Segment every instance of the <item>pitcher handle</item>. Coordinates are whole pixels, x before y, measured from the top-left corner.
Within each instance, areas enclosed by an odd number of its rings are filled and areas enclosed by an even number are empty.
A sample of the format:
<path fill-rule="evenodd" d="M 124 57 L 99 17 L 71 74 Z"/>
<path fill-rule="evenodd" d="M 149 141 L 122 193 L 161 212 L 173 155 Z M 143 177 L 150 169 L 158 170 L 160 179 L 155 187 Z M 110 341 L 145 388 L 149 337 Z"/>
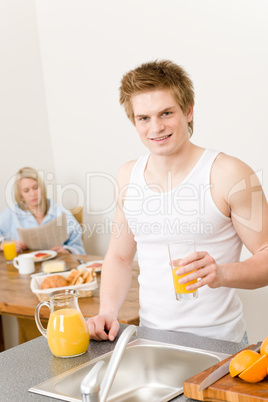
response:
<path fill-rule="evenodd" d="M 40 310 L 42 306 L 47 306 L 50 310 L 50 306 L 49 302 L 43 301 L 44 302 L 40 302 L 36 307 L 35 312 L 35 321 L 38 328 L 41 334 L 47 338 L 47 331 L 43 326 L 40 319 Z"/>

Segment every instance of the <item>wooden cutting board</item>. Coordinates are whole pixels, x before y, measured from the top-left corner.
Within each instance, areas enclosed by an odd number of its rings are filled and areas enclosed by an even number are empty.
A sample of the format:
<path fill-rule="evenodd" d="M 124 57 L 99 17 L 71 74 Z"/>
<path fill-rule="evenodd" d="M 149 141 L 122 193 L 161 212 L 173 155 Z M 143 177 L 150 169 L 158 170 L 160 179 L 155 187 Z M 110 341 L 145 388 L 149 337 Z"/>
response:
<path fill-rule="evenodd" d="M 183 382 L 184 394 L 186 397 L 202 401 L 216 401 L 239 402 L 259 402 L 268 401 L 268 376 L 262 381 L 258 383 L 247 383 L 238 377 L 232 378 L 229 373 L 210 386 L 202 391 L 198 391 L 198 387 L 203 380 L 216 369 L 226 362 L 227 360 L 231 360 L 235 355 L 234 355 L 197 374 Z"/>

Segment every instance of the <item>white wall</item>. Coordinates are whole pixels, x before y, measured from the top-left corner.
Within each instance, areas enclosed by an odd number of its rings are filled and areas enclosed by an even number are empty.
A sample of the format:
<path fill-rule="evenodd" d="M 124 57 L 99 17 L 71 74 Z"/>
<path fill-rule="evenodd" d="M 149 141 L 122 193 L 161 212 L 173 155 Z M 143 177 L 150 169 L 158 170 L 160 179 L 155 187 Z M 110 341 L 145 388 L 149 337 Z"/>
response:
<path fill-rule="evenodd" d="M 112 182 L 121 164 L 146 152 L 134 129 L 128 121 L 118 101 L 118 89 L 122 75 L 142 62 L 158 58 L 168 58 L 185 67 L 195 83 L 196 97 L 194 142 L 199 145 L 218 149 L 241 158 L 257 171 L 261 170 L 266 196 L 268 189 L 268 178 L 266 158 L 267 145 L 268 61 L 267 41 L 268 33 L 267 19 L 268 3 L 264 0 L 128 0 L 104 0 L 100 1 L 80 0 L 40 0 L 14 1 L 2 0 L 0 18 L 4 20 L 5 38 L 0 36 L 5 53 L 3 78 L 4 92 L 0 97 L 4 105 L 4 120 L 0 119 L 1 137 L 8 133 L 2 164 L 5 168 L 2 178 L 2 184 L 19 167 L 25 163 L 49 170 L 55 175 L 58 186 L 54 193 L 56 199 L 68 208 L 83 203 L 87 229 L 85 239 L 87 253 L 105 254 L 109 239 L 109 228 L 113 215 L 113 187 Z M 246 313 L 253 307 L 255 318 L 258 314 L 260 298 L 266 304 L 267 288 L 259 292 L 247 292 L 243 297 Z M 268 335 L 268 321 L 252 329 L 250 316 L 248 320 L 250 339 L 263 338 Z M 37 138 L 43 140 L 46 152 L 36 153 Z M 11 143 L 15 149 L 15 158 L 10 159 L 8 151 Z M 94 211 L 105 209 L 109 211 L 93 215 Z M 25 137 L 31 145 L 25 146 Z"/>
<path fill-rule="evenodd" d="M 18 169 L 24 166 L 32 166 L 38 169 L 53 172 L 54 165 L 44 89 L 36 20 L 34 0 L 1 0 L 0 5 L 0 102 L 0 190 L 0 210 L 6 207 L 5 188 L 10 179 Z"/>
<path fill-rule="evenodd" d="M 91 212 L 110 206 L 113 198 L 111 182 L 95 178 L 90 186 L 86 186 L 86 175 L 91 172 L 101 172 L 114 176 L 123 162 L 136 157 L 145 151 L 118 102 L 118 89 L 122 74 L 142 62 L 157 58 L 169 58 L 184 66 L 192 76 L 196 88 L 195 133 L 193 139 L 197 144 L 222 150 L 244 160 L 257 170 L 266 168 L 266 155 L 264 130 L 267 125 L 266 110 L 268 85 L 267 72 L 268 62 L 266 40 L 268 31 L 266 20 L 268 5 L 262 1 L 253 2 L 236 0 L 219 1 L 179 0 L 119 0 L 94 2 L 86 0 L 36 0 L 37 20 L 51 134 L 57 180 L 64 185 L 72 181 L 80 185 L 86 195 L 85 220 L 92 230 L 94 223 L 103 223 L 105 232 L 105 219 L 112 219 L 113 211 L 95 216 Z M 90 237 L 89 231 L 85 236 L 87 240 L 87 250 L 102 254 L 106 252 L 109 236 L 98 236 L 96 232 Z M 75 191 L 65 191 L 65 206 L 74 206 L 78 201 Z M 264 178 L 264 188 L 268 189 L 268 174 Z"/>

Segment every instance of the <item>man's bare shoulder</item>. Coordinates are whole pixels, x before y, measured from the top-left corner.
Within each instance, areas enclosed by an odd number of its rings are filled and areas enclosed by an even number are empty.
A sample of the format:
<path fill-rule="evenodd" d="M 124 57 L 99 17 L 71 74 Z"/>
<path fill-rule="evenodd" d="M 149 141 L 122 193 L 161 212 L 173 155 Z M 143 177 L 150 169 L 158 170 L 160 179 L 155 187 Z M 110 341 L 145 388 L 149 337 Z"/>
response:
<path fill-rule="evenodd" d="M 215 185 L 217 181 L 221 180 L 221 183 L 228 183 L 231 185 L 238 180 L 246 179 L 250 177 L 255 174 L 251 167 L 241 160 L 235 157 L 228 155 L 224 153 L 220 153 L 216 158 L 213 164 L 211 173 L 212 177 L 212 181 L 213 181 Z"/>
<path fill-rule="evenodd" d="M 131 160 L 122 165 L 119 170 L 117 178 L 117 182 L 120 187 L 127 185 L 129 183 L 132 171 L 134 166 L 137 161 L 138 160 Z"/>
<path fill-rule="evenodd" d="M 233 195 L 236 194 L 236 200 L 238 195 L 243 197 L 251 191 L 252 187 L 261 186 L 257 177 L 252 168 L 238 158 L 222 153 L 220 153 L 215 160 L 212 166 L 211 173 L 211 193 L 215 203 L 221 212 L 226 216 L 230 216 L 231 200 L 234 200 Z"/>
<path fill-rule="evenodd" d="M 136 162 L 136 160 L 132 160 L 122 165 L 119 170 L 116 181 L 117 185 L 115 191 L 115 196 L 119 206 L 120 206 L 121 210 L 124 203 L 124 200 L 127 193 L 128 187 L 128 186 L 133 168 Z"/>

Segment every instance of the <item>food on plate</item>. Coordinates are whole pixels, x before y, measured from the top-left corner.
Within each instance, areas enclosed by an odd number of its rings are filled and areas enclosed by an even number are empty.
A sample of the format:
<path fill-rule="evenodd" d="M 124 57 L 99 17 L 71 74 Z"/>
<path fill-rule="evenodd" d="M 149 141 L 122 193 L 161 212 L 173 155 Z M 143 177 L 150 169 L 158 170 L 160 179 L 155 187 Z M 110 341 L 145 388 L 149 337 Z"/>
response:
<path fill-rule="evenodd" d="M 44 279 L 41 285 L 41 289 L 43 290 L 44 289 L 54 288 L 67 286 L 69 285 L 68 280 L 67 280 L 63 277 L 60 275 L 52 275 L 54 276 L 49 276 Z"/>
<path fill-rule="evenodd" d="M 46 277 L 43 281 L 41 285 L 41 290 L 46 289 L 60 287 L 70 286 L 84 284 L 89 283 L 93 281 L 96 275 L 93 269 L 86 269 L 88 270 L 83 269 L 79 270 L 76 269 L 72 269 L 66 280 L 63 276 L 59 275 L 53 275 Z"/>
<path fill-rule="evenodd" d="M 47 253 L 43 253 L 42 252 L 34 254 L 34 260 L 37 261 L 42 260 L 44 259 L 52 256 L 52 254 Z"/>
<path fill-rule="evenodd" d="M 42 265 L 43 271 L 46 273 L 51 273 L 65 271 L 66 265 L 65 261 L 50 261 L 48 262 L 43 262 Z"/>
<path fill-rule="evenodd" d="M 100 273 L 102 269 L 103 261 L 94 261 L 90 262 L 90 261 L 85 264 L 85 268 L 93 268 L 96 273 Z"/>
<path fill-rule="evenodd" d="M 89 267 L 98 268 L 102 267 L 102 263 L 96 263 L 98 262 L 90 263 L 90 262 L 86 264 L 87 269 Z"/>
<path fill-rule="evenodd" d="M 243 350 L 236 355 L 231 361 L 229 366 L 230 374 L 233 378 L 237 376 L 245 381 L 255 383 L 263 380 L 267 376 L 267 371 L 268 359 L 266 355 L 261 356 L 261 354 L 251 350 Z"/>

